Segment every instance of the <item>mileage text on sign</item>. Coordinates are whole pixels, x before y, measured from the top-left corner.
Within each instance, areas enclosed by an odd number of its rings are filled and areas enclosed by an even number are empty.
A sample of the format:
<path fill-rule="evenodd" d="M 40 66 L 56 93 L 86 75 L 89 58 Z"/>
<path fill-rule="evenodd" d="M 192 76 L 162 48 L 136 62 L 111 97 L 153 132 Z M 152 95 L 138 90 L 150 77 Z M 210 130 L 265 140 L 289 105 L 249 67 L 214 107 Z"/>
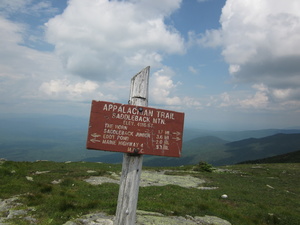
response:
<path fill-rule="evenodd" d="M 129 153 L 133 153 L 164 156 L 177 157 L 181 157 L 184 117 L 184 113 L 146 107 L 99 101 L 93 101 L 92 104 L 90 119 L 87 142 L 87 148 L 89 149 L 111 151 Z"/>

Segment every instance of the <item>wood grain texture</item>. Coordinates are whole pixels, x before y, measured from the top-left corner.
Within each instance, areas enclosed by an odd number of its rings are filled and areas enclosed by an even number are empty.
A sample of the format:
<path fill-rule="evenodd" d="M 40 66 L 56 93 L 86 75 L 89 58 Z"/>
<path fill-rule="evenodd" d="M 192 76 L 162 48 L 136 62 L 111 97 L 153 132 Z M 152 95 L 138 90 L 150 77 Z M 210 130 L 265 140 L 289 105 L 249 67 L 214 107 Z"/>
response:
<path fill-rule="evenodd" d="M 143 155 L 134 155 L 125 153 L 123 157 L 122 172 L 120 181 L 120 185 L 116 215 L 114 225 L 132 225 L 136 223 L 136 211 L 138 198 L 140 177 L 142 170 Z M 148 66 L 137 74 L 131 79 L 131 84 L 129 102 L 130 104 L 140 106 L 148 106 L 148 89 L 149 75 L 150 67 Z"/>

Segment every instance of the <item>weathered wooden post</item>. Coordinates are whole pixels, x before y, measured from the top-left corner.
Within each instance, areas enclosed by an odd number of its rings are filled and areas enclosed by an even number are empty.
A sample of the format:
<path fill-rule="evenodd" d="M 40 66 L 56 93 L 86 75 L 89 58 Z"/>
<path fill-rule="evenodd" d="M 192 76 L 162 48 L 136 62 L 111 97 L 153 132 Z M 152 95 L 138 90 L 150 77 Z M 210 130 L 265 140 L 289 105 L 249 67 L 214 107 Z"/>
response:
<path fill-rule="evenodd" d="M 123 161 L 122 170 L 116 215 L 114 225 L 131 225 L 135 224 L 140 178 L 142 170 L 143 154 L 152 155 L 174 157 L 180 157 L 181 155 L 184 118 L 184 113 L 152 108 L 148 107 L 148 91 L 149 73 L 150 67 L 146 67 L 131 79 L 131 84 L 129 104 L 124 104 L 93 100 L 92 102 L 90 118 L 87 141 L 87 149 L 119 152 L 123 152 Z"/>
<path fill-rule="evenodd" d="M 123 157 L 122 172 L 120 181 L 120 185 L 116 215 L 114 225 L 131 225 L 135 224 L 136 216 L 136 212 L 138 197 L 139 187 L 139 183 L 142 170 L 143 155 L 138 153 L 140 149 L 136 148 L 134 153 L 124 153 Z M 148 91 L 149 73 L 150 67 L 148 66 L 140 72 L 134 76 L 131 80 L 131 84 L 129 102 L 130 104 L 138 106 L 148 106 Z"/>

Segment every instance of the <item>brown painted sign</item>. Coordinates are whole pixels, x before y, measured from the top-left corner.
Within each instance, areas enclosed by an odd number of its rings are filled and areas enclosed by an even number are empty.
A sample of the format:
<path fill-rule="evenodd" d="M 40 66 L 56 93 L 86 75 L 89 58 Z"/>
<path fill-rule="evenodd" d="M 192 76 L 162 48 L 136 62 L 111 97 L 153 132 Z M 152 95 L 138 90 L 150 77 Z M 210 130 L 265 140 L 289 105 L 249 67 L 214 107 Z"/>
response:
<path fill-rule="evenodd" d="M 176 157 L 181 157 L 184 117 L 184 113 L 139 106 L 99 101 L 93 101 L 92 104 L 90 119 L 87 142 L 87 147 L 88 149 L 143 154 Z"/>

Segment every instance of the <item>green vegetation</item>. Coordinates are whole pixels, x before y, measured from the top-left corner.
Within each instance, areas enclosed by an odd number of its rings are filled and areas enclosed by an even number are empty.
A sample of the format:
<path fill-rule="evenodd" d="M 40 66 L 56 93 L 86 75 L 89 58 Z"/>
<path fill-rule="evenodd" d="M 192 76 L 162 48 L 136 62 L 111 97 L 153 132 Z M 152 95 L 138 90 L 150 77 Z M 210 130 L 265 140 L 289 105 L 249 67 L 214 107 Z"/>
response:
<path fill-rule="evenodd" d="M 166 215 L 176 215 L 183 216 L 187 215 L 196 216 L 213 215 L 229 221 L 234 225 L 265 225 L 269 224 L 290 225 L 300 224 L 300 163 L 290 164 L 282 164 L 239 165 L 220 167 L 210 173 L 199 171 L 194 171 L 195 166 L 188 166 L 168 168 L 143 168 L 149 170 L 163 170 L 168 169 L 168 174 L 175 174 L 195 176 L 206 180 L 205 186 L 219 188 L 210 190 L 204 190 L 193 188 L 188 189 L 174 185 L 141 187 L 139 195 L 138 209 L 162 213 Z M 119 185 L 106 183 L 98 186 L 94 186 L 84 181 L 84 179 L 92 176 L 105 176 L 110 177 L 112 173 L 119 173 L 121 169 L 121 164 L 106 164 L 77 162 L 67 163 L 41 162 L 15 162 L 7 161 L 0 164 L 0 198 L 5 199 L 13 196 L 20 195 L 19 201 L 25 204 L 17 207 L 32 207 L 30 213 L 38 220 L 38 224 L 62 224 L 67 221 L 85 214 L 96 212 L 105 212 L 109 214 L 115 214 Z M 220 196 L 224 194 L 229 196 L 224 199 Z M 11 221 L 16 225 L 21 222 Z M 21 224 L 27 224 L 25 220 Z M 87 171 L 94 171 L 93 174 Z M 56 183 L 52 181 L 61 181 Z"/>
<path fill-rule="evenodd" d="M 192 169 L 195 171 L 209 172 L 213 172 L 214 169 L 212 165 L 208 164 L 207 162 L 201 161 Z"/>
<path fill-rule="evenodd" d="M 115 214 L 116 201 L 111 199 L 117 199 L 118 191 L 118 185 L 106 184 L 96 187 L 84 182 L 83 179 L 90 177 L 88 170 L 95 171 L 92 175 L 99 176 L 110 176 L 110 173 L 120 171 L 122 166 L 115 165 L 92 163 L 70 163 L 38 162 L 33 163 L 29 162 L 15 162 L 7 161 L 2 164 L 0 168 L 1 179 L 0 184 L 1 189 L 0 198 L 3 199 L 17 195 L 21 195 L 20 201 L 29 207 L 33 207 L 35 210 L 31 212 L 39 222 L 38 224 L 62 224 L 67 221 L 78 216 L 99 210 L 111 214 Z M 32 177 L 32 181 L 28 178 Z M 53 181 L 57 181 L 56 185 Z"/>
<path fill-rule="evenodd" d="M 277 163 L 296 163 L 300 162 L 300 150 L 298 151 L 297 151 L 289 153 L 266 158 L 255 160 L 242 162 L 239 164 L 260 164 Z"/>

